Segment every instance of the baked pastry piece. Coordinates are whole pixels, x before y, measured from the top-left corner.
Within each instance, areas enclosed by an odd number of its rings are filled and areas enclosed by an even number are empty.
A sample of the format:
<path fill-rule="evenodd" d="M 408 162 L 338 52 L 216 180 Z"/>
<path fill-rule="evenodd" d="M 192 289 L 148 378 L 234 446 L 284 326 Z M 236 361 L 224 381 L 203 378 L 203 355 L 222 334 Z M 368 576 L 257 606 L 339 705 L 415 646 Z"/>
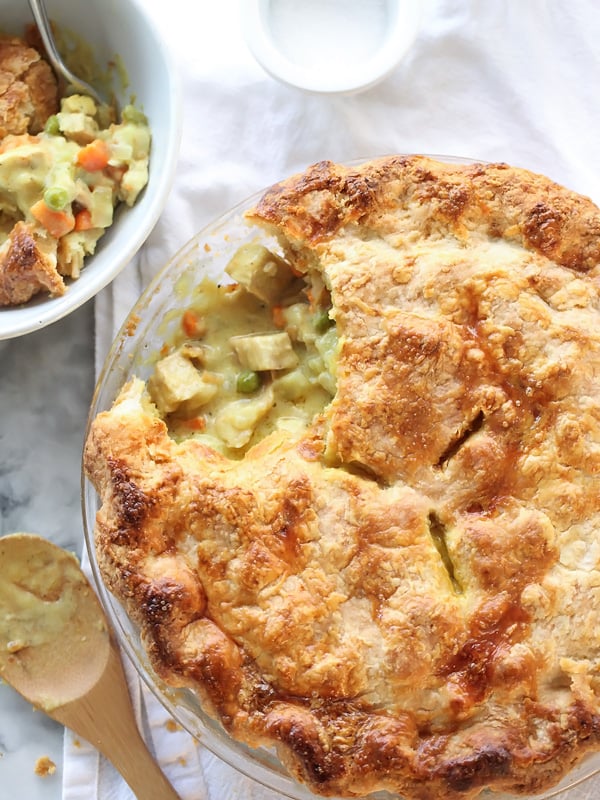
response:
<path fill-rule="evenodd" d="M 59 99 L 56 79 L 49 64 L 41 57 L 40 52 L 16 37 L 0 35 L 0 140 L 10 134 L 38 133 L 42 130 L 48 117 L 58 110 Z"/>
<path fill-rule="evenodd" d="M 420 157 L 390 157 L 351 168 L 322 162 L 268 190 L 248 218 L 276 234 L 294 270 L 328 289 L 337 331 L 335 396 L 302 432 L 276 429 L 237 459 L 227 457 L 198 437 L 175 440 L 139 378 L 126 385 L 112 407 L 93 420 L 85 450 L 85 467 L 102 500 L 95 536 L 103 578 L 139 625 L 156 672 L 170 684 L 191 687 L 233 736 L 254 745 L 274 745 L 291 772 L 318 794 L 356 796 L 383 789 L 421 800 L 471 798 L 485 787 L 517 793 L 538 792 L 557 782 L 579 758 L 600 746 L 600 212 L 590 201 L 538 175 L 502 164 L 457 166 Z"/>
<path fill-rule="evenodd" d="M 57 295 L 63 294 L 65 289 L 63 280 L 56 270 L 56 257 L 51 247 L 44 247 L 45 242 L 37 237 L 31 226 L 20 220 L 13 227 L 5 241 L 0 247 L 0 306 L 27 302 L 37 292 L 44 290 Z"/>

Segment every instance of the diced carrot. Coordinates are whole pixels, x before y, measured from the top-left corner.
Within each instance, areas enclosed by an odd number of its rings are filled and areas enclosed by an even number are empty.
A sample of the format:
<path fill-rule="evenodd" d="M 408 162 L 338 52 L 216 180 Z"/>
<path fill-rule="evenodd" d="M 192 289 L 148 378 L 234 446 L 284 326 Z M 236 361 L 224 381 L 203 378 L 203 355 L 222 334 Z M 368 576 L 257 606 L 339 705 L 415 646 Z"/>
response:
<path fill-rule="evenodd" d="M 77 164 L 85 170 L 90 172 L 99 171 L 107 167 L 110 156 L 109 148 L 105 141 L 100 139 L 96 139 L 87 145 L 81 148 L 77 156 Z"/>
<path fill-rule="evenodd" d="M 169 353 L 170 348 L 169 347 L 166 343 L 161 347 L 160 354 L 161 357 L 166 357 Z"/>
<path fill-rule="evenodd" d="M 78 212 L 75 216 L 75 221 L 74 230 L 79 231 L 85 231 L 90 229 L 93 227 L 91 214 L 88 209 L 84 208 Z"/>
<path fill-rule="evenodd" d="M 205 430 L 206 426 L 206 421 L 204 417 L 200 416 L 186 420 L 185 424 L 189 429 L 197 431 L 201 431 Z"/>
<path fill-rule="evenodd" d="M 197 337 L 201 330 L 200 321 L 198 315 L 195 311 L 188 309 L 182 314 L 182 327 L 185 333 L 189 338 L 193 338 Z"/>
<path fill-rule="evenodd" d="M 274 306 L 272 309 L 272 317 L 274 325 L 278 328 L 282 329 L 286 326 L 286 321 L 284 315 L 282 306 Z"/>
<path fill-rule="evenodd" d="M 75 223 L 74 217 L 70 210 L 56 211 L 49 208 L 42 198 L 34 204 L 30 209 L 32 216 L 49 232 L 52 237 L 58 239 L 70 232 L 74 229 Z"/>

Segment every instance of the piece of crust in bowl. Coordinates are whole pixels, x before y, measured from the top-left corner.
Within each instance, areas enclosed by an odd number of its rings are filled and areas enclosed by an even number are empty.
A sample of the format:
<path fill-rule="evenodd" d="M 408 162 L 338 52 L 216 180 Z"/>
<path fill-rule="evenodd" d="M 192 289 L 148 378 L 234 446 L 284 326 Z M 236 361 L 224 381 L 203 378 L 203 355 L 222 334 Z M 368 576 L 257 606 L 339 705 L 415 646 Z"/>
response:
<path fill-rule="evenodd" d="M 42 130 L 47 119 L 58 110 L 58 91 L 56 79 L 48 63 L 42 59 L 39 52 L 17 37 L 0 36 L 0 140 L 9 134 L 37 133 Z"/>
<path fill-rule="evenodd" d="M 65 291 L 64 281 L 56 270 L 56 243 L 49 239 L 42 241 L 27 223 L 20 221 L 15 224 L 0 250 L 0 306 L 18 305 L 28 301 L 39 292 L 46 291 L 55 296 L 63 295 Z"/>
<path fill-rule="evenodd" d="M 170 684 L 192 688 L 235 739 L 276 747 L 291 772 L 317 794 L 353 796 L 385 789 L 415 800 L 466 800 L 486 788 L 517 793 L 540 792 L 555 783 L 586 753 L 600 748 L 600 280 L 600 211 L 588 200 L 538 175 L 502 164 L 457 165 L 420 157 L 389 157 L 351 168 L 324 162 L 271 188 L 247 217 L 277 235 L 296 272 L 318 273 L 329 290 L 338 336 L 336 397 L 300 436 L 276 431 L 234 462 L 193 437 L 176 443 L 138 378 L 126 385 L 112 408 L 93 420 L 85 450 L 85 467 L 102 500 L 96 523 L 96 550 L 103 578 L 139 625 L 155 670 Z"/>

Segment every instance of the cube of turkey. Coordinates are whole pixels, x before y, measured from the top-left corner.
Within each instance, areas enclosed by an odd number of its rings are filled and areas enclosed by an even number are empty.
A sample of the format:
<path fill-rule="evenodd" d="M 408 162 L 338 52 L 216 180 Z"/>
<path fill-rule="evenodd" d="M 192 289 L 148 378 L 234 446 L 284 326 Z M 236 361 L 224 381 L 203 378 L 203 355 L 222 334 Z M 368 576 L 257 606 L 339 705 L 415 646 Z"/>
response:
<path fill-rule="evenodd" d="M 287 369 L 296 366 L 298 362 L 298 357 L 294 350 L 288 332 L 279 332 L 267 333 L 233 336 L 230 341 L 242 367 L 256 371 L 265 371 Z"/>
<path fill-rule="evenodd" d="M 233 280 L 240 284 L 252 294 L 270 305 L 277 303 L 294 280 L 295 276 L 286 262 L 262 245 L 258 244 L 248 244 L 240 246 L 224 270 Z"/>
<path fill-rule="evenodd" d="M 148 388 L 153 401 L 161 413 L 166 414 L 182 409 L 191 412 L 209 402 L 216 394 L 218 390 L 218 385 L 213 376 L 199 370 L 183 355 L 177 351 L 157 362 L 154 372 L 148 382 Z"/>

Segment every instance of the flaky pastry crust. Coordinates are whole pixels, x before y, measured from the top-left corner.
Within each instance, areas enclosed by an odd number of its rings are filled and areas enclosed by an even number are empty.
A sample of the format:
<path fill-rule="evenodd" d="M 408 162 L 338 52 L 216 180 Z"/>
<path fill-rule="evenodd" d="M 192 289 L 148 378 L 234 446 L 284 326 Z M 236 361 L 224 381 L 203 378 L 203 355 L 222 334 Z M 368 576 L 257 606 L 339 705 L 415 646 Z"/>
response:
<path fill-rule="evenodd" d="M 40 52 L 27 44 L 19 38 L 0 35 L 0 140 L 10 134 L 36 134 L 42 130 L 47 119 L 58 110 L 58 89 L 56 79 L 48 63 L 41 57 Z"/>
<path fill-rule="evenodd" d="M 421 800 L 471 798 L 485 787 L 517 793 L 539 792 L 556 782 L 585 753 L 600 747 L 600 541 L 600 212 L 590 201 L 530 172 L 502 164 L 458 166 L 420 157 L 392 157 L 349 168 L 324 162 L 269 189 L 248 218 L 276 233 L 296 267 L 321 272 L 330 291 L 339 338 L 336 396 L 300 438 L 275 432 L 234 463 L 193 438 L 176 444 L 135 378 L 91 425 L 84 465 L 102 500 L 96 531 L 97 554 L 104 579 L 139 625 L 155 669 L 169 684 L 192 687 L 232 736 L 254 745 L 275 745 L 291 772 L 318 794 L 356 796 L 383 789 Z"/>
<path fill-rule="evenodd" d="M 25 303 L 41 291 L 47 291 L 56 296 L 64 294 L 65 284 L 56 267 L 56 244 L 49 240 L 44 241 L 27 223 L 20 221 L 15 224 L 4 243 L 0 248 L 0 307 Z"/>

